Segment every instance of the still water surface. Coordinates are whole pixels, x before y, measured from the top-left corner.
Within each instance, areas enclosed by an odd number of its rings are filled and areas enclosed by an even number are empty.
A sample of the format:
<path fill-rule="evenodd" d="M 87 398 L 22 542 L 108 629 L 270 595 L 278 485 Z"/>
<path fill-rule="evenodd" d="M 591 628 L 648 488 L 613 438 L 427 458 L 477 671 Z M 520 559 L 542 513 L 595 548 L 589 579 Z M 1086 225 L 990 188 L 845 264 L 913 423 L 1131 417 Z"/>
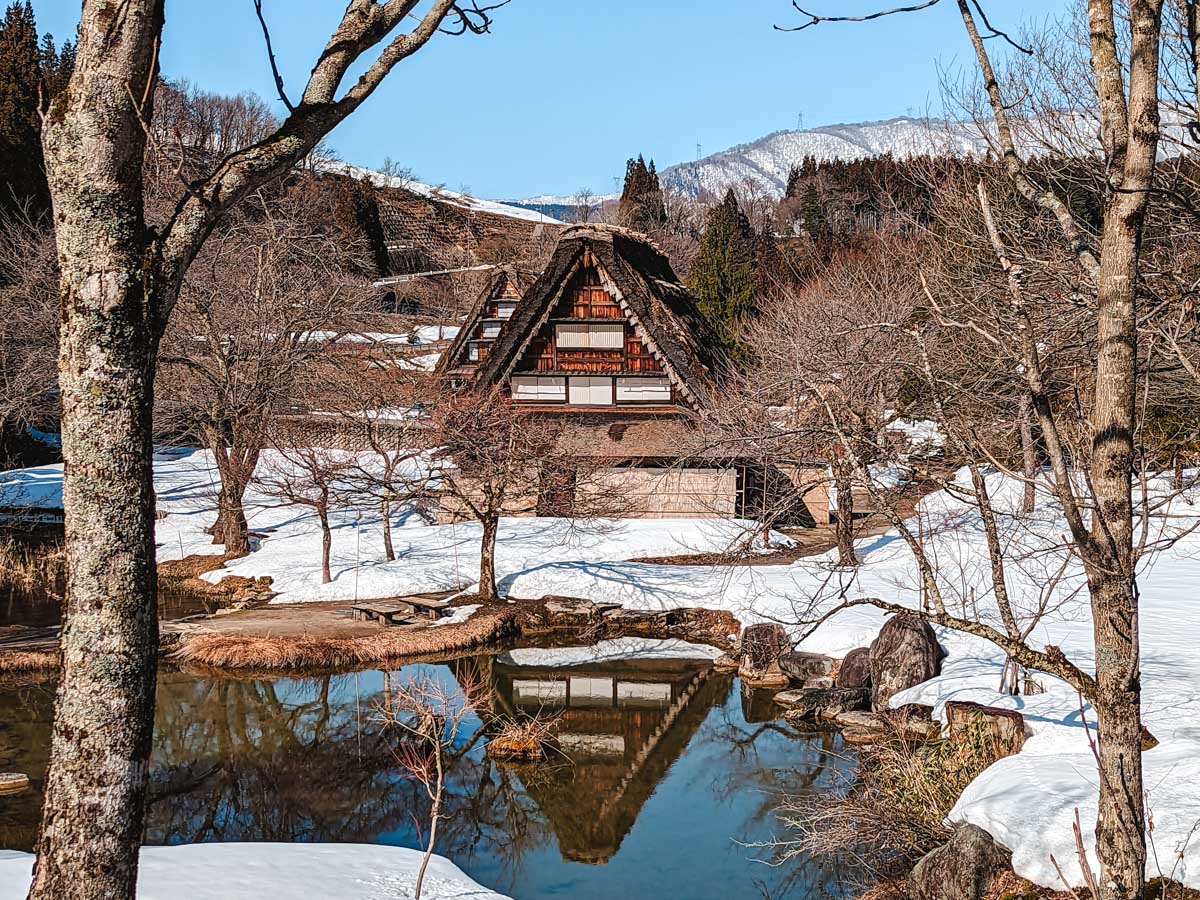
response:
<path fill-rule="evenodd" d="M 714 898 L 847 897 L 837 866 L 808 859 L 767 866 L 771 850 L 751 845 L 784 835 L 774 815 L 782 795 L 841 789 L 854 760 L 833 732 L 798 730 L 778 717 L 769 697 L 743 693 L 737 680 L 702 661 L 634 659 L 555 667 L 504 653 L 471 656 L 443 665 L 320 677 L 244 680 L 161 674 L 146 841 L 152 844 L 222 841 L 371 842 L 418 847 L 429 804 L 421 786 L 406 778 L 394 755 L 396 734 L 383 726 L 380 713 L 395 686 L 421 672 L 452 686 L 472 684 L 476 705 L 510 716 L 541 709 L 557 713 L 561 754 L 540 767 L 495 763 L 483 751 L 487 727 L 473 715 L 450 764 L 446 813 L 437 848 L 478 881 L 521 900 L 560 897 L 582 900 L 642 897 Z M 0 689 L 0 771 L 26 771 L 40 787 L 47 761 L 53 686 Z M 0 800 L 0 847 L 31 849 L 38 819 L 39 791 Z"/>

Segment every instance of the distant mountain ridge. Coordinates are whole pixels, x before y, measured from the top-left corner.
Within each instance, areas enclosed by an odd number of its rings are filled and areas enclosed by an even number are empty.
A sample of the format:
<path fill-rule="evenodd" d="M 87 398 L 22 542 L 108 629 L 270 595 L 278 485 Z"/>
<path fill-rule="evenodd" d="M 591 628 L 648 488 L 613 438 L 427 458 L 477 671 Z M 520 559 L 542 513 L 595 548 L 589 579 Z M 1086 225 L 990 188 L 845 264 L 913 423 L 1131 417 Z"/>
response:
<path fill-rule="evenodd" d="M 889 153 L 900 160 L 922 155 L 977 155 L 985 152 L 986 144 L 972 125 L 936 120 L 899 117 L 883 121 L 828 125 L 800 131 L 778 131 L 752 142 L 728 149 L 695 161 L 670 166 L 660 173 L 664 188 L 691 196 L 723 194 L 728 187 L 749 180 L 773 196 L 782 197 L 790 168 L 809 156 L 821 161 L 852 160 Z"/>
<path fill-rule="evenodd" d="M 728 187 L 749 180 L 774 197 L 783 196 L 789 169 L 810 155 L 820 161 L 851 160 L 888 153 L 902 159 L 926 154 L 977 155 L 985 151 L 986 145 L 976 129 L 970 124 L 904 116 L 886 120 L 827 125 L 803 130 L 782 130 L 690 162 L 679 163 L 660 170 L 660 180 L 665 189 L 694 197 L 722 195 Z M 506 202 L 551 214 L 561 214 L 574 203 L 570 196 L 543 195 L 525 200 Z M 616 195 L 595 196 L 592 201 L 597 204 Z"/>

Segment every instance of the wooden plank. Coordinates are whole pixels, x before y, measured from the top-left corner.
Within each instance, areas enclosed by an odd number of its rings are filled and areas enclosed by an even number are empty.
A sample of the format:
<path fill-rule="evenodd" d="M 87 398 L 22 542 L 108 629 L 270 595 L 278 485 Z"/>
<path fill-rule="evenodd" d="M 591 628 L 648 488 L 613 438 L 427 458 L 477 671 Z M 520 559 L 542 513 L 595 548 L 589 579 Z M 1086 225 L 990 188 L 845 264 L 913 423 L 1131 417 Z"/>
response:
<path fill-rule="evenodd" d="M 435 600 L 413 597 L 404 601 L 414 607 L 422 607 L 427 609 L 438 610 L 445 608 L 449 606 L 449 601 L 445 600 Z"/>

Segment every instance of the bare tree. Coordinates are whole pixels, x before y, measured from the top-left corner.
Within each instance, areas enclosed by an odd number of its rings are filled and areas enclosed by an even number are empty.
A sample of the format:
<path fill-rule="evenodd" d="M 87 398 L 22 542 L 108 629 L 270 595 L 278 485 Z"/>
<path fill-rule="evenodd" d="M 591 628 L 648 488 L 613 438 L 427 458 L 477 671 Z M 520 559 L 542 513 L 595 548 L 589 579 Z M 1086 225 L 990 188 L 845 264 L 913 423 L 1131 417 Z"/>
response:
<path fill-rule="evenodd" d="M 278 426 L 274 438 L 275 455 L 267 465 L 260 481 L 264 492 L 289 504 L 312 509 L 318 519 L 322 535 L 322 584 L 332 583 L 331 564 L 332 532 L 330 514 L 345 503 L 347 488 L 344 482 L 354 466 L 353 454 L 341 450 L 304 446 L 307 437 L 302 429 L 294 430 Z"/>
<path fill-rule="evenodd" d="M 573 198 L 574 222 L 585 224 L 591 220 L 594 210 L 594 193 L 590 188 L 584 187 L 577 191 Z"/>
<path fill-rule="evenodd" d="M 562 421 L 519 408 L 500 388 L 489 392 L 470 392 L 446 398 L 431 408 L 426 443 L 434 452 L 433 489 L 440 500 L 443 516 L 474 519 L 482 529 L 479 593 L 482 600 L 497 599 L 495 548 L 501 517 L 533 514 L 566 519 L 572 528 L 582 531 L 604 528 L 603 518 L 618 514 L 624 500 L 604 485 L 605 460 L 584 455 L 566 446 Z"/>
<path fill-rule="evenodd" d="M 435 849 L 446 787 L 447 755 L 461 742 L 472 707 L 467 698 L 474 691 L 467 685 L 449 688 L 427 675 L 417 675 L 389 692 L 382 711 L 387 723 L 399 731 L 401 737 L 395 756 L 404 771 L 424 788 L 431 803 L 428 834 L 414 889 L 414 900 L 420 900 L 426 869 Z"/>
<path fill-rule="evenodd" d="M 424 501 L 430 494 L 430 470 L 427 458 L 425 404 L 431 387 L 427 373 L 410 368 L 404 359 L 384 350 L 379 355 L 367 349 L 364 354 L 347 358 L 331 370 L 333 389 L 329 404 L 337 410 L 351 444 L 361 451 L 347 476 L 348 488 L 355 498 L 377 505 L 381 519 L 383 547 L 386 561 L 395 561 L 391 519 L 399 504 Z"/>
<path fill-rule="evenodd" d="M 54 393 L 56 385 L 55 350 L 57 339 L 58 314 L 54 301 L 58 272 L 54 255 L 53 236 L 48 222 L 38 221 L 28 210 L 18 209 L 0 217 L 0 465 L 11 464 L 8 455 L 11 441 L 29 426 L 42 424 L 54 415 Z"/>
<path fill-rule="evenodd" d="M 1080 688 L 1095 710 L 1098 722 L 1099 811 L 1096 832 L 1101 900 L 1131 900 L 1142 895 L 1146 863 L 1144 793 L 1142 780 L 1137 565 L 1142 545 L 1136 536 L 1133 492 L 1136 456 L 1139 313 L 1142 237 L 1154 187 L 1160 130 L 1159 69 L 1166 34 L 1162 26 L 1163 0 L 1131 0 L 1121 17 L 1113 0 L 1087 0 L 1087 57 L 1091 68 L 1089 108 L 1095 110 L 1104 175 L 1098 229 L 1093 233 L 1053 185 L 1038 178 L 1017 147 L 1009 102 L 984 39 L 1011 37 L 992 27 L 978 2 L 955 0 L 977 61 L 992 120 L 989 132 L 1008 179 L 1021 196 L 1057 225 L 1062 244 L 1070 253 L 1093 300 L 1090 323 L 1096 332 L 1087 427 L 1090 435 L 1084 489 L 1072 475 L 1058 411 L 1044 381 L 1037 338 L 1016 267 L 991 215 L 985 192 L 979 196 L 996 256 L 1009 278 L 1013 332 L 1001 335 L 985 330 L 992 341 L 1015 339 L 1021 350 L 1022 373 L 1042 434 L 1052 472 L 1051 488 L 1064 511 L 1074 548 L 1087 574 L 1098 663 L 1095 676 L 1081 672 L 1052 647 L 1038 652 L 998 631 L 984 635 L 1010 652 L 1018 662 L 1055 674 Z M 881 10 L 858 17 L 826 17 L 800 9 L 808 19 L 799 29 L 831 21 L 860 21 L 929 8 L 940 0 Z M 980 634 L 978 624 L 959 620 L 939 606 L 931 618 L 943 624 Z M 982 322 L 959 321 L 959 326 L 985 328 Z"/>
<path fill-rule="evenodd" d="M 197 440 L 211 452 L 221 481 L 212 541 L 223 545 L 226 554 L 243 555 L 251 549 L 242 501 L 268 437 L 271 414 L 280 406 L 301 404 L 316 391 L 322 359 L 329 355 L 354 315 L 364 290 L 336 265 L 337 250 L 318 224 L 304 221 L 305 193 L 299 190 L 278 201 L 259 196 L 260 206 L 249 210 L 212 237 L 188 274 L 159 359 L 158 431 Z"/>
<path fill-rule="evenodd" d="M 884 433 L 898 401 L 903 373 L 904 341 L 897 333 L 878 327 L 882 322 L 907 320 L 916 305 L 917 287 L 900 241 L 880 241 L 876 246 L 835 260 L 820 276 L 802 287 L 780 286 L 745 335 L 756 362 L 734 391 L 762 412 L 748 415 L 739 403 L 731 418 L 742 423 L 741 432 L 759 446 L 765 458 L 823 459 L 828 464 L 835 509 L 835 535 L 840 566 L 858 565 L 854 547 L 855 492 L 862 493 L 874 477 L 871 465 L 895 459 Z M 860 473 L 841 438 L 851 443 L 865 465 Z"/>
<path fill-rule="evenodd" d="M 422 49 L 436 33 L 487 32 L 492 7 L 454 0 L 351 0 L 294 103 L 276 77 L 287 117 L 268 137 L 224 155 L 209 172 L 186 183 L 174 210 L 160 226 L 148 227 L 143 174 L 163 32 L 165 0 L 85 0 L 82 6 L 74 71 L 67 88 L 51 100 L 43 120 L 43 142 L 53 205 L 61 279 L 60 382 L 63 409 L 64 497 L 69 568 L 63 656 L 41 833 L 30 896 L 36 899 L 134 895 L 152 729 L 157 646 L 156 577 L 154 565 L 151 413 L 156 351 L 186 272 L 217 223 L 248 194 L 294 167 L 335 127 L 363 103 L 397 64 Z M 360 73 L 349 86 L 342 85 L 352 67 Z"/>
<path fill-rule="evenodd" d="M 554 460 L 558 429 L 554 423 L 519 410 L 499 389 L 484 394 L 472 393 L 451 397 L 432 409 L 427 439 L 439 458 L 433 475 L 443 511 L 478 521 L 482 531 L 479 596 L 487 601 L 497 599 L 495 544 L 502 516 L 529 514 L 537 510 L 543 487 L 544 469 Z M 569 506 L 574 498 L 574 483 L 564 486 L 571 499 L 562 499 L 557 507 Z"/>

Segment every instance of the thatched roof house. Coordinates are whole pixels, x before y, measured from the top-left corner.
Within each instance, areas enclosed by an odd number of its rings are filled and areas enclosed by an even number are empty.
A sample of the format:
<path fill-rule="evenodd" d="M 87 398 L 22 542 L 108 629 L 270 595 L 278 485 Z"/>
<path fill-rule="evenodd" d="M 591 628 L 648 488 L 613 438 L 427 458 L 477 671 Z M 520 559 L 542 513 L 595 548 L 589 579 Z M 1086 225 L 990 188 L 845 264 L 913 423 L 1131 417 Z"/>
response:
<path fill-rule="evenodd" d="M 438 375 L 457 381 L 465 381 L 471 378 L 481 363 L 488 359 L 493 345 L 502 334 L 506 334 L 523 296 L 534 280 L 534 274 L 509 266 L 503 266 L 493 270 L 466 316 L 456 338 L 440 358 L 436 371 Z"/>
<path fill-rule="evenodd" d="M 711 393 L 729 371 L 733 363 L 685 287 L 678 280 L 664 254 L 643 236 L 615 226 L 591 224 L 565 228 L 546 270 L 534 281 L 478 373 L 481 385 L 509 384 L 516 402 L 548 407 L 596 409 L 600 407 L 670 413 L 701 410 L 709 403 Z"/>
<path fill-rule="evenodd" d="M 612 467 L 592 478 L 591 490 L 628 499 L 627 515 L 657 517 L 758 516 L 779 492 L 769 486 L 817 483 L 810 466 L 775 467 L 736 458 L 725 442 L 714 443 L 704 420 L 735 363 L 660 249 L 644 236 L 611 225 L 585 224 L 563 229 L 547 267 L 529 286 L 503 322 L 476 311 L 439 370 L 452 384 L 507 391 L 515 404 L 539 416 L 553 417 L 561 427 L 561 446 L 569 455 Z M 826 498 L 814 494 L 798 518 L 810 522 L 827 516 Z M 507 282 L 498 282 L 480 299 L 480 309 L 490 310 Z"/>

